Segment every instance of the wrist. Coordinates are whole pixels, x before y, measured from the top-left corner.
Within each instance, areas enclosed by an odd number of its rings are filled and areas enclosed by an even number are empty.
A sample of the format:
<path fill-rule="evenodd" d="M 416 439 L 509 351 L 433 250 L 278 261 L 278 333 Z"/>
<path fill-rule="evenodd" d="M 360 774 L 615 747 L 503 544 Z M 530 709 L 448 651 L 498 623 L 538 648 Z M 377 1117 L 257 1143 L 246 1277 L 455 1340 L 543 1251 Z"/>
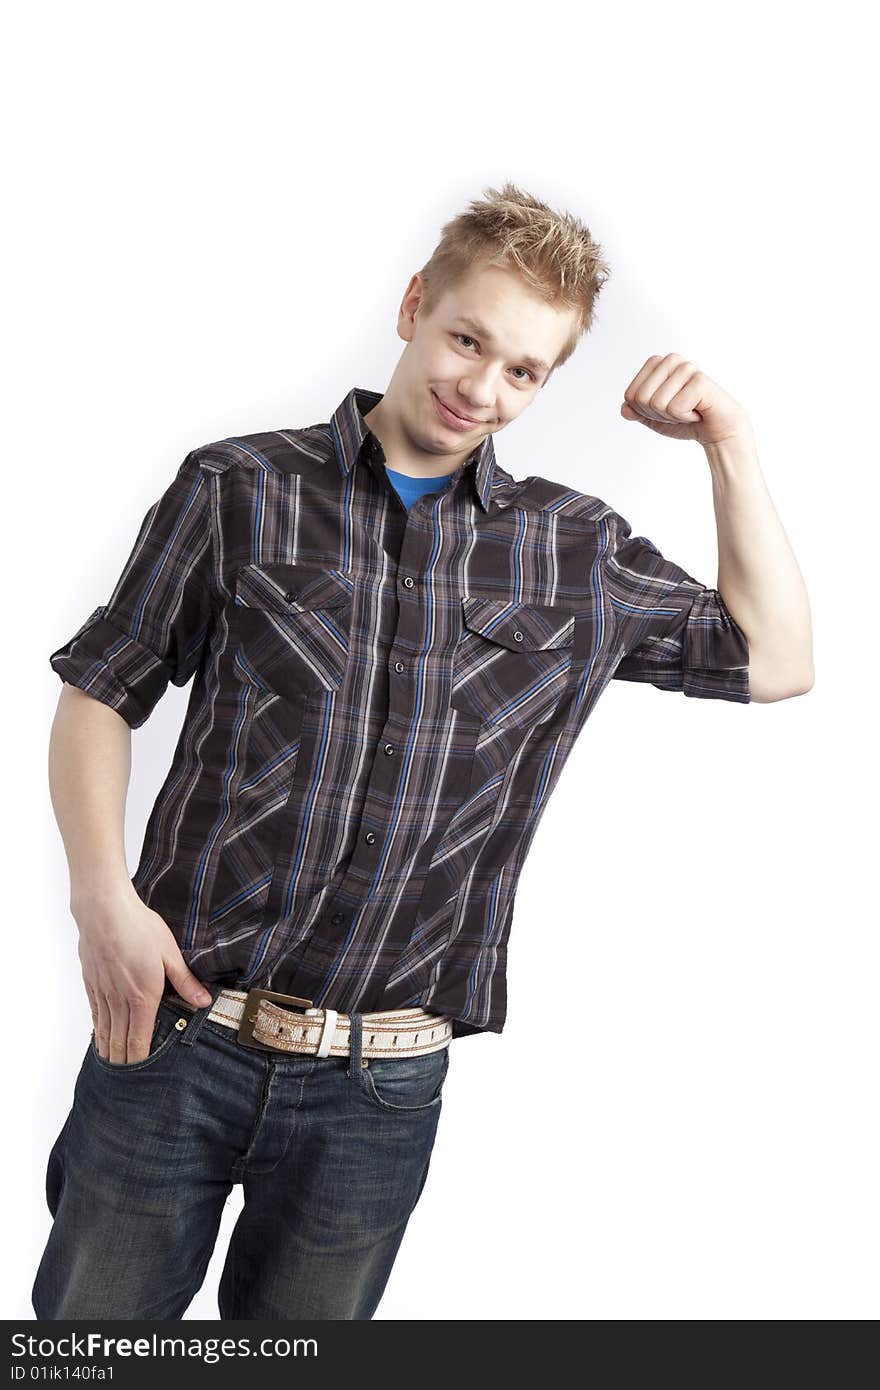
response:
<path fill-rule="evenodd" d="M 79 927 L 85 922 L 117 914 L 121 906 L 140 900 L 130 878 L 120 875 L 109 878 L 97 878 L 91 875 L 87 881 L 71 885 L 70 900 L 70 910 Z"/>
<path fill-rule="evenodd" d="M 719 482 L 740 481 L 748 479 L 759 480 L 761 475 L 754 434 L 749 424 L 745 424 L 733 434 L 721 440 L 703 445 L 708 463 L 714 480 Z"/>

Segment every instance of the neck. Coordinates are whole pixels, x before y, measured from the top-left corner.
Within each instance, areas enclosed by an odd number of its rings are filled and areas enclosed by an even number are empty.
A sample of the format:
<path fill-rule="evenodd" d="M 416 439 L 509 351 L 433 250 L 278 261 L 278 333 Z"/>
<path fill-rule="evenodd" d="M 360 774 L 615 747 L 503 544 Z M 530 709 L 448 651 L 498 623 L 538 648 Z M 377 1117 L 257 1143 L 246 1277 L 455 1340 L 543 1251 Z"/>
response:
<path fill-rule="evenodd" d="M 384 399 L 364 416 L 365 422 L 382 444 L 387 467 L 406 476 L 418 478 L 433 478 L 451 475 L 472 452 L 473 448 L 454 456 L 432 454 L 418 447 L 417 443 L 407 433 L 400 419 Z"/>

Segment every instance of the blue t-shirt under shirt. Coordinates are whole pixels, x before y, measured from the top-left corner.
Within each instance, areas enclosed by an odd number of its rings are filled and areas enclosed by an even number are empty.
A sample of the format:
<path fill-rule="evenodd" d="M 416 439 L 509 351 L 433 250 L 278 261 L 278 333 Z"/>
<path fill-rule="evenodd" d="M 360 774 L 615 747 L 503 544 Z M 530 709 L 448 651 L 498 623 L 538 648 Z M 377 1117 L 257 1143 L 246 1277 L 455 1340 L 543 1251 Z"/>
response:
<path fill-rule="evenodd" d="M 394 487 L 408 510 L 423 494 L 440 492 L 448 484 L 452 475 L 442 475 L 434 477 L 420 478 L 407 475 L 392 469 L 386 465 L 386 471 Z"/>

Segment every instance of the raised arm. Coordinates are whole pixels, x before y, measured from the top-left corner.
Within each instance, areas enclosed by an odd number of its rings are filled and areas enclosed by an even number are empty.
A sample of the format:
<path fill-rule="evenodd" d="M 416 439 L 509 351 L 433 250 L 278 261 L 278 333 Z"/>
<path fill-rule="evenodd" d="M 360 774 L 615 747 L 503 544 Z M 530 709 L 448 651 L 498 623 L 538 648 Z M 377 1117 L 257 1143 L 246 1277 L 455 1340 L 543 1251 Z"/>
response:
<path fill-rule="evenodd" d="M 669 438 L 696 440 L 704 447 L 712 477 L 719 557 L 717 592 L 748 643 L 751 698 L 754 702 L 773 702 L 808 692 L 814 681 L 810 609 L 804 581 L 760 470 L 751 422 L 743 406 L 704 373 L 676 353 L 650 356 L 625 390 L 621 415 Z"/>

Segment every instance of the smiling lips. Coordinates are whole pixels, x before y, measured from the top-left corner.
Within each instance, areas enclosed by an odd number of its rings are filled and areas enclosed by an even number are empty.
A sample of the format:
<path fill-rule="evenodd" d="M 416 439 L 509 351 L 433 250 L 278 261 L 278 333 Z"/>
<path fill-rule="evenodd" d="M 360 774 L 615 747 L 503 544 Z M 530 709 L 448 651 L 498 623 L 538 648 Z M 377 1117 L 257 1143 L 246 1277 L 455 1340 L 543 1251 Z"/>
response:
<path fill-rule="evenodd" d="M 480 425 L 487 422 L 460 415 L 442 401 L 436 394 L 433 393 L 439 415 L 442 420 L 453 428 L 461 430 Z"/>

